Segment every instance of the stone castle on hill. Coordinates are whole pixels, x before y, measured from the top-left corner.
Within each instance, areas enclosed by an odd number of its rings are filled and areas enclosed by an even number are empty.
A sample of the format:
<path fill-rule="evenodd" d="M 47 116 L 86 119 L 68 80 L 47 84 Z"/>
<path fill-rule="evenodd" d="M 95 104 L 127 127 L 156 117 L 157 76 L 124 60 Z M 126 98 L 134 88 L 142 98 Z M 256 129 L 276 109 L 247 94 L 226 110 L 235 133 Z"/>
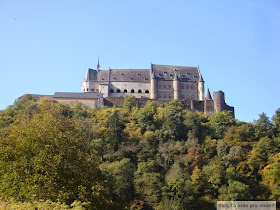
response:
<path fill-rule="evenodd" d="M 214 92 L 212 97 L 208 88 L 205 95 L 204 81 L 199 66 L 195 67 L 151 64 L 149 69 L 118 69 L 100 70 L 99 59 L 96 70 L 92 69 L 88 69 L 84 80 L 82 84 L 82 93 L 57 92 L 53 95 L 44 96 L 57 100 L 57 101 L 63 103 L 74 104 L 79 102 L 83 103 L 91 108 L 98 108 L 102 105 L 108 106 L 117 105 L 123 105 L 124 98 L 128 96 L 134 96 L 136 105 L 143 105 L 149 100 L 155 100 L 161 104 L 169 100 L 179 100 L 183 103 L 185 108 L 188 109 L 203 112 L 209 115 L 216 112 L 220 112 L 224 110 L 230 110 L 234 117 L 234 107 L 228 106 L 225 102 L 224 92 L 220 91 Z M 37 99 L 45 95 L 32 95 Z"/>

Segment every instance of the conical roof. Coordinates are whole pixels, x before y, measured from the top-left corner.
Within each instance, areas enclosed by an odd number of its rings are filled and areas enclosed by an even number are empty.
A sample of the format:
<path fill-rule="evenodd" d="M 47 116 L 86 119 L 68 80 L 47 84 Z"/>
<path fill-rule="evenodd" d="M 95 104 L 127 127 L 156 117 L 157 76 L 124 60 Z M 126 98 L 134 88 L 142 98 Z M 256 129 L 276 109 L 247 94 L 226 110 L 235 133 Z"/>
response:
<path fill-rule="evenodd" d="M 90 70 L 89 68 L 86 74 L 86 76 L 84 80 L 85 81 L 89 81 L 90 79 Z"/>
<path fill-rule="evenodd" d="M 204 99 L 208 100 L 212 100 L 212 98 L 208 87 L 207 90 L 206 98 Z"/>
<path fill-rule="evenodd" d="M 203 78 L 200 72 L 199 66 L 198 64 L 197 70 L 198 68 L 199 78 L 199 82 L 204 82 Z"/>

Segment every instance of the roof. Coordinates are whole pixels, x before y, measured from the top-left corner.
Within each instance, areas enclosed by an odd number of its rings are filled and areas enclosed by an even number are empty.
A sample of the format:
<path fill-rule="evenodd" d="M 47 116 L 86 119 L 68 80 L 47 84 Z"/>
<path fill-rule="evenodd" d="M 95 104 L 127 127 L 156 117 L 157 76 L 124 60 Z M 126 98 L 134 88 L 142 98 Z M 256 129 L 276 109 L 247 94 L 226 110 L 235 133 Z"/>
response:
<path fill-rule="evenodd" d="M 160 65 L 152 64 L 152 70 L 155 71 L 155 76 L 160 80 L 172 80 L 174 79 L 175 71 L 181 81 L 198 81 L 199 79 L 199 72 L 197 67 L 180 66 L 168 65 Z"/>
<path fill-rule="evenodd" d="M 151 64 L 151 69 L 114 69 L 104 70 L 96 71 L 98 70 L 89 69 L 86 76 L 85 81 L 91 80 L 95 81 L 104 82 L 112 81 L 111 82 L 117 81 L 115 82 L 138 82 L 149 83 L 151 78 L 151 71 L 154 75 L 158 80 L 173 80 L 176 73 L 181 81 L 191 81 L 195 82 L 203 80 L 202 76 L 199 71 L 198 67 L 179 66 L 167 65 L 163 65 Z"/>
<path fill-rule="evenodd" d="M 48 98 L 53 99 L 53 95 L 47 95 L 33 94 L 28 94 L 31 95 L 35 100 L 36 101 L 37 101 L 41 98 Z M 20 98 L 24 97 L 22 96 L 20 97 L 18 98 Z"/>
<path fill-rule="evenodd" d="M 55 98 L 102 98 L 103 96 L 103 94 L 101 93 L 87 92 L 83 93 L 67 92 L 55 92 L 54 96 L 52 97 Z"/>
<path fill-rule="evenodd" d="M 207 90 L 206 98 L 204 99 L 208 100 L 212 100 L 212 98 L 208 87 Z"/>

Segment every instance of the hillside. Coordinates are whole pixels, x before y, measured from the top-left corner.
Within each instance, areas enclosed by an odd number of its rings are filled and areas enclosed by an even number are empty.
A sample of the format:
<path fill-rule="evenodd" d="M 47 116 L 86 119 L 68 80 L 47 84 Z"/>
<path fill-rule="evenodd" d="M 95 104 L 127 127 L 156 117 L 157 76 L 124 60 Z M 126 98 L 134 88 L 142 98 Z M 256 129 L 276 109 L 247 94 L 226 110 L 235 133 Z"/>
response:
<path fill-rule="evenodd" d="M 159 106 L 155 101 L 150 101 L 144 106 L 140 108 L 132 106 L 134 98 L 126 98 L 123 108 L 117 107 L 88 110 L 80 104 L 72 107 L 44 98 L 37 102 L 30 96 L 27 95 L 0 113 L 0 201 L 8 202 L 7 207 L 15 205 L 29 205 L 33 208 L 39 205 L 45 205 L 52 209 L 48 204 L 66 209 L 73 207 L 89 209 L 216 209 L 215 204 L 217 200 L 280 200 L 280 110 L 276 111 L 272 121 L 263 113 L 254 124 L 236 121 L 228 110 L 209 116 L 184 110 L 181 104 L 174 100 Z"/>

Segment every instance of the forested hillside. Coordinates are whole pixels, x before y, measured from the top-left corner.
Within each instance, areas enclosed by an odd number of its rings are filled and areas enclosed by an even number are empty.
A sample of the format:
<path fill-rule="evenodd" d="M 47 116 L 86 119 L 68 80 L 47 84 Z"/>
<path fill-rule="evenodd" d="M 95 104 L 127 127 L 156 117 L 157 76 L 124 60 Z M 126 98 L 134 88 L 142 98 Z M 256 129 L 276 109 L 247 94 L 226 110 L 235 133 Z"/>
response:
<path fill-rule="evenodd" d="M 184 110 L 180 102 L 173 100 L 160 107 L 155 101 L 150 101 L 142 108 L 132 106 L 134 98 L 126 98 L 123 108 L 114 107 L 89 110 L 82 105 L 70 106 L 43 98 L 37 104 L 31 96 L 27 95 L 0 113 L 0 203 L 7 202 L 5 207 L 34 208 L 40 206 L 51 209 L 114 209 L 215 209 L 216 200 L 280 200 L 280 110 L 276 111 L 272 121 L 263 113 L 254 124 L 235 120 L 230 113 L 226 111 L 209 116 Z"/>

